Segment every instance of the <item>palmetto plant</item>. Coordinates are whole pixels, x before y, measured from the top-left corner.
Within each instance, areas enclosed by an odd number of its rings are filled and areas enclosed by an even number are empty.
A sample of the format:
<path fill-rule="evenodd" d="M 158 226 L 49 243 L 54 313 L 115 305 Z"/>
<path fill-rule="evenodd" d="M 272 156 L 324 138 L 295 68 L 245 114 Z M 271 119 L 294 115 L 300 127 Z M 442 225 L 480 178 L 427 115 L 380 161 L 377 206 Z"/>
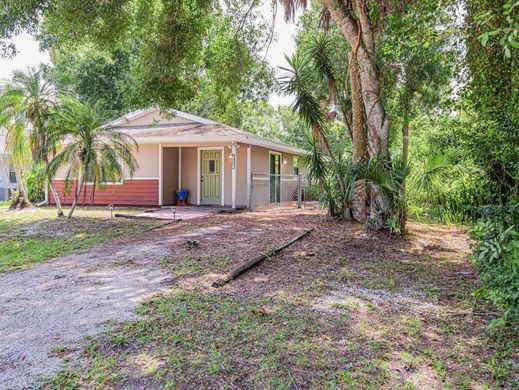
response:
<path fill-rule="evenodd" d="M 362 177 L 370 184 L 372 193 L 371 202 L 380 202 L 379 206 L 383 205 L 383 207 L 377 207 L 378 212 L 376 217 L 380 219 L 385 227 L 393 233 L 403 233 L 405 230 L 405 226 L 407 218 L 407 207 L 406 198 L 404 193 L 405 189 L 404 185 L 406 177 L 409 175 L 410 169 L 409 165 L 403 162 L 402 158 L 396 158 L 390 161 L 384 156 L 371 157 L 366 163 L 360 163 L 360 168 L 362 172 Z M 368 221 L 368 223 L 380 223 L 380 221 Z M 373 193 L 377 194 L 374 197 Z"/>
<path fill-rule="evenodd" d="M 308 144 L 308 152 L 304 159 L 310 178 L 320 186 L 320 194 L 319 201 L 323 207 L 329 210 L 331 216 L 343 216 L 345 211 L 351 210 L 353 205 L 356 187 L 360 180 L 365 180 L 376 194 L 381 198 L 385 208 L 381 209 L 380 217 L 385 227 L 393 233 L 401 233 L 405 232 L 406 212 L 406 199 L 403 193 L 403 184 L 410 171 L 409 166 L 403 163 L 401 159 L 397 158 L 390 162 L 382 156 L 356 163 L 350 158 L 345 159 L 341 158 L 336 161 L 336 165 L 332 165 L 329 159 L 320 152 L 314 140 L 310 137 Z M 344 191 L 341 190 L 336 179 L 339 175 L 344 185 Z M 377 197 L 372 197 L 371 201 L 377 201 Z M 373 223 L 378 221 L 367 221 Z"/>
<path fill-rule="evenodd" d="M 98 102 L 94 107 L 72 98 L 65 98 L 63 106 L 58 112 L 57 126 L 62 133 L 67 135 L 64 140 L 63 148 L 50 162 L 47 170 L 49 177 L 54 177 L 59 169 L 65 169 L 65 191 L 68 192 L 74 185 L 74 198 L 68 217 L 71 217 L 77 204 L 82 189 L 86 181 L 91 182 L 94 189 L 108 183 L 120 181 L 125 174 L 132 177 L 137 168 L 137 163 L 132 153 L 132 148 L 138 149 L 134 139 L 128 135 L 117 131 L 105 125 L 109 114 L 101 109 L 102 103 Z"/>
<path fill-rule="evenodd" d="M 306 144 L 306 150 L 308 151 L 303 158 L 303 162 L 307 168 L 307 172 L 310 179 L 313 182 L 319 183 L 320 182 L 329 175 L 330 170 L 328 165 L 327 159 L 312 134 L 306 132 L 305 136 Z"/>

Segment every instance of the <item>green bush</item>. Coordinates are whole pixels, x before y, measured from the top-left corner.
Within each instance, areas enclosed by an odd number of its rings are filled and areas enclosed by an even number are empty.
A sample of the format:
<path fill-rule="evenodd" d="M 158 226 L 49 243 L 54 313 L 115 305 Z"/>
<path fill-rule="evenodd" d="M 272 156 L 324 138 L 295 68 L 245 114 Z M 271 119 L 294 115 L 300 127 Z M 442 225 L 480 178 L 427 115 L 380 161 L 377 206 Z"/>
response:
<path fill-rule="evenodd" d="M 45 175 L 44 177 L 45 170 L 45 166 L 41 165 L 35 165 L 27 174 L 27 183 L 29 199 L 32 203 L 38 203 L 43 201 L 45 197 L 44 189 L 45 185 Z"/>
<path fill-rule="evenodd" d="M 474 242 L 471 246 L 473 252 L 471 259 L 479 273 L 483 287 L 476 291 L 476 295 L 492 300 L 497 308 L 505 311 L 504 318 L 519 318 L 519 203 L 503 206 L 487 206 L 480 208 L 482 217 L 472 228 L 469 232 Z"/>

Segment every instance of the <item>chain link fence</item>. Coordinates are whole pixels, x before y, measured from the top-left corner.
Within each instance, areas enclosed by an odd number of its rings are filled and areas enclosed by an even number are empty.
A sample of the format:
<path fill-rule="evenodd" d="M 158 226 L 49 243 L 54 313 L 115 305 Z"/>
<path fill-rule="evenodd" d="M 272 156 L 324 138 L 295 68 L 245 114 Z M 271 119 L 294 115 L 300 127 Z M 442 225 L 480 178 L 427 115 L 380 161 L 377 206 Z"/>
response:
<path fill-rule="evenodd" d="M 252 174 L 251 180 L 250 197 L 250 209 L 253 210 L 259 207 L 275 204 L 279 204 L 301 208 L 310 202 L 316 202 L 318 194 L 309 183 L 307 177 L 301 174 Z"/>

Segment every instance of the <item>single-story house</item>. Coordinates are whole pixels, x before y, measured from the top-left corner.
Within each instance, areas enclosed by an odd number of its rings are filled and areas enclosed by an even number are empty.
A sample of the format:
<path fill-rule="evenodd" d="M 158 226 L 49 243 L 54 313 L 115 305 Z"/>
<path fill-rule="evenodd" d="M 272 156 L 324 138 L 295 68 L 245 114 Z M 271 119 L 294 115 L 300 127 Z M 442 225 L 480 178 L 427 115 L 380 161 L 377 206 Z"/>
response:
<path fill-rule="evenodd" d="M 117 131 L 123 132 L 132 136 L 138 144 L 138 150 L 133 151 L 139 167 L 132 177 L 126 177 L 118 183 L 107 183 L 104 188 L 95 190 L 94 204 L 99 205 L 113 204 L 118 205 L 161 206 L 177 204 L 176 190 L 184 189 L 188 191 L 187 203 L 194 205 L 213 205 L 233 207 L 248 206 L 250 201 L 253 175 L 265 175 L 263 185 L 256 186 L 254 195 L 257 203 L 266 203 L 283 200 L 279 193 L 282 189 L 282 180 L 285 175 L 293 175 L 298 173 L 298 157 L 304 155 L 302 150 L 282 143 L 264 138 L 230 126 L 176 110 L 172 110 L 165 112 L 158 108 L 147 108 L 128 114 L 107 124 Z M 71 203 L 73 195 L 64 193 L 64 177 L 57 176 L 53 181 L 63 204 Z M 89 204 L 93 184 L 86 184 L 85 204 Z M 273 185 L 278 194 L 272 198 Z M 50 193 L 49 203 L 55 203 Z"/>
<path fill-rule="evenodd" d="M 10 156 L 7 152 L 6 148 L 5 139 L 6 138 L 5 129 L 0 128 L 0 201 L 8 201 L 11 195 L 10 187 L 14 190 L 18 189 L 14 170 L 10 162 Z"/>

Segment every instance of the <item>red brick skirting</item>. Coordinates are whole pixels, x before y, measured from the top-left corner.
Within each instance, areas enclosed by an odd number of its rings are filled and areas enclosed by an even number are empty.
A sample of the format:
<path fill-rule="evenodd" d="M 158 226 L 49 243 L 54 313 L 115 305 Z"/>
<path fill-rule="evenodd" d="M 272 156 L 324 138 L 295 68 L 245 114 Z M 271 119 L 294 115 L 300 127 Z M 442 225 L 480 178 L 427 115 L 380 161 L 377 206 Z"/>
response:
<path fill-rule="evenodd" d="M 134 206 L 157 206 L 159 202 L 159 181 L 156 179 L 134 180 L 125 180 L 123 184 L 106 184 L 103 189 L 96 188 L 93 205 L 107 205 L 107 204 Z M 53 180 L 54 185 L 63 205 L 71 204 L 73 200 L 74 183 L 68 193 L 64 194 L 64 180 Z M 93 186 L 88 184 L 83 187 L 79 201 L 79 205 L 83 204 L 83 198 L 85 205 L 90 205 L 90 197 Z M 49 190 L 49 203 L 55 204 L 54 198 Z"/>

